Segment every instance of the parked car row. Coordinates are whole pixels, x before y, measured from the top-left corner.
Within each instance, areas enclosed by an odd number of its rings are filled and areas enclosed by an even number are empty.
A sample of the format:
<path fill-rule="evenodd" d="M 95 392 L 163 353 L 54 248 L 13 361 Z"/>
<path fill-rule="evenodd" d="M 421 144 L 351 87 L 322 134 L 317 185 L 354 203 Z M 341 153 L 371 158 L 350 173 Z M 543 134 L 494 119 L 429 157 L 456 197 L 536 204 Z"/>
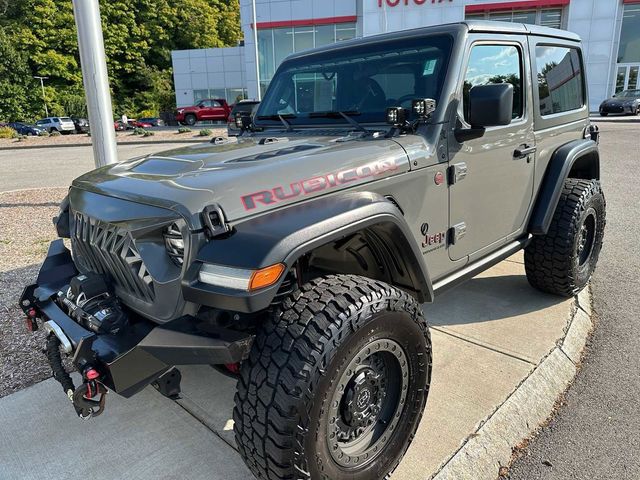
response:
<path fill-rule="evenodd" d="M 229 136 L 235 136 L 240 133 L 240 129 L 236 123 L 236 118 L 237 114 L 245 113 L 253 116 L 260 102 L 255 100 L 241 100 L 230 106 L 225 99 L 218 98 L 200 100 L 196 105 L 181 107 L 176 110 L 175 116 L 179 124 L 192 126 L 201 121 L 227 121 L 227 131 Z"/>
<path fill-rule="evenodd" d="M 148 128 L 165 126 L 165 122 L 161 119 L 156 117 L 148 117 L 137 120 L 129 119 L 125 124 L 122 120 L 118 120 L 114 122 L 114 127 L 116 131 L 124 131 L 133 129 L 138 128 Z"/>

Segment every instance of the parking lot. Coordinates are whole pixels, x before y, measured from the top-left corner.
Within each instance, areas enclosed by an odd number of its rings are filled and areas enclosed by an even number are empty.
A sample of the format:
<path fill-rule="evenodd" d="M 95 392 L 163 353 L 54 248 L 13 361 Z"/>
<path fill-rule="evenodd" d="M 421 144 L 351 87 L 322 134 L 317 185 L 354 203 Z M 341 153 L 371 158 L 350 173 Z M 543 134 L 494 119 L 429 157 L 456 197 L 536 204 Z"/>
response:
<path fill-rule="evenodd" d="M 587 294 L 577 300 L 564 300 L 534 291 L 526 282 L 521 255 L 516 255 L 425 307 L 434 343 L 434 376 L 427 409 L 416 438 L 393 478 L 465 478 L 464 462 L 471 458 L 477 468 L 497 469 L 509 463 L 512 448 L 550 415 L 557 397 L 579 369 L 581 345 L 571 342 L 590 328 L 591 302 Z M 182 398 L 174 403 L 150 388 L 128 401 L 110 394 L 105 415 L 90 422 L 79 422 L 57 383 L 51 378 L 0 399 L 0 478 L 85 477 L 100 479 L 132 478 L 139 479 L 171 478 L 246 479 L 250 476 L 236 452 L 231 427 L 234 381 L 207 367 L 180 368 L 184 376 Z M 597 295 L 605 295 L 604 278 L 614 283 L 607 269 L 616 267 L 617 276 L 633 284 L 631 261 L 626 269 L 617 254 L 623 249 L 629 257 L 638 258 L 637 227 L 624 222 L 630 212 L 639 214 L 637 174 L 621 175 L 629 169 L 630 152 L 636 151 L 639 124 L 620 120 L 601 122 L 603 183 L 608 196 L 609 224 L 601 265 L 596 273 L 595 310 L 602 319 L 618 311 Z M 92 168 L 90 147 L 0 152 L 0 192 L 67 186 L 74 177 Z M 613 427 L 601 431 L 640 426 L 638 410 L 631 408 L 638 380 L 619 373 L 615 359 L 602 358 L 595 349 L 604 348 L 614 341 L 617 348 L 637 357 L 637 329 L 625 315 L 612 340 L 604 330 L 616 318 L 600 323 L 586 360 L 596 357 L 600 374 L 608 377 L 606 382 L 593 385 L 605 398 L 613 396 L 626 413 L 623 420 L 614 413 L 607 415 L 607 404 L 590 404 L 596 424 L 603 415 Z M 0 193 L 2 212 L 0 245 L 8 255 L 7 223 L 17 209 L 28 207 L 35 215 L 49 193 L 41 191 L 30 206 L 30 192 Z M 17 284 L 27 283 L 34 272 L 33 254 L 25 262 L 15 261 L 0 274 L 0 286 L 17 297 Z M 121 160 L 178 145 L 119 146 Z M 52 234 L 49 215 L 29 222 L 29 232 L 41 241 Z M 99 452 L 109 452 L 108 456 L 78 454 L 86 450 L 87 438 L 99 439 Z M 540 462 L 520 478 L 540 478 L 551 473 Z M 0 306 L 17 325 L 21 320 L 7 295 Z M 557 469 L 570 458 L 571 450 L 557 460 Z M 45 450 L 33 438 L 47 439 Z M 580 403 L 582 397 L 575 397 L 568 410 Z M 566 442 L 568 450 L 573 445 L 579 455 L 579 444 Z M 60 197 L 60 189 L 51 191 L 51 196 Z M 638 308 L 628 305 L 629 316 Z M 621 455 L 625 454 L 625 445 L 618 445 Z M 487 445 L 492 445 L 487 464 Z M 638 296 L 637 288 L 627 294 Z"/>

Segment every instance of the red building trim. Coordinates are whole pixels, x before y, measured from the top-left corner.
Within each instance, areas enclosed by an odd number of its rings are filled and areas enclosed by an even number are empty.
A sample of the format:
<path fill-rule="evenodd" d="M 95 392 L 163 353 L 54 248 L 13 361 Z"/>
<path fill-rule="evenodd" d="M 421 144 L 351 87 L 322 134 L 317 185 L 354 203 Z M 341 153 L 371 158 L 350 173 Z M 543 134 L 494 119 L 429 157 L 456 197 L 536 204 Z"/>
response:
<path fill-rule="evenodd" d="M 570 4 L 570 0 L 527 0 L 525 1 L 517 1 L 481 4 L 466 5 L 465 10 L 466 13 L 477 13 L 491 11 L 495 11 L 519 9 L 541 8 L 558 7 L 562 7 Z M 631 2 L 640 2 L 640 0 L 625 0 Z"/>
<path fill-rule="evenodd" d="M 284 27 L 307 26 L 325 25 L 347 23 L 353 23 L 357 22 L 357 16 L 340 16 L 338 17 L 330 17 L 314 19 L 293 20 L 285 21 L 263 22 L 257 22 L 257 29 L 281 28 Z"/>

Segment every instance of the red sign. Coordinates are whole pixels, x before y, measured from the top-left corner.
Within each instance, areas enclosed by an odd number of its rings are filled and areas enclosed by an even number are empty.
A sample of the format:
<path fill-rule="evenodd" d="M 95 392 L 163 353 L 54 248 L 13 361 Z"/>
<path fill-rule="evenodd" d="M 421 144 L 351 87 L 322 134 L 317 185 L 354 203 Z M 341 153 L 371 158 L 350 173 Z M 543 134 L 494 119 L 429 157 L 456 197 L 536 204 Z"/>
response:
<path fill-rule="evenodd" d="M 431 3 L 431 4 L 450 3 L 454 0 L 378 0 L 379 7 L 381 8 L 385 6 L 385 5 L 391 7 L 395 7 L 399 5 L 403 5 L 407 6 L 411 4 L 420 5 Z"/>

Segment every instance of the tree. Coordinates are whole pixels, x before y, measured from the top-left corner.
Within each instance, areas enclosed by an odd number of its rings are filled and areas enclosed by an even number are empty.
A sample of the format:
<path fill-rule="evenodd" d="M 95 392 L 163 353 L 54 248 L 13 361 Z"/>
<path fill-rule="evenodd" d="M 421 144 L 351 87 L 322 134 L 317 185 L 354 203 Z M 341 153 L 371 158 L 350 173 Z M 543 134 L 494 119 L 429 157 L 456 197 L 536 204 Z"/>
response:
<path fill-rule="evenodd" d="M 171 51 L 179 49 L 207 48 L 237 45 L 242 36 L 240 25 L 238 0 L 100 0 L 105 49 L 115 112 L 135 116 L 142 111 L 158 113 L 174 107 Z M 76 31 L 71 0 L 24 0 L 16 1 L 0 0 L 0 26 L 4 26 L 9 42 L 19 49 L 26 60 L 29 72 L 26 78 L 36 75 L 48 76 L 46 94 L 53 115 L 86 115 Z M 0 94 L 4 99 L 8 92 Z"/>
<path fill-rule="evenodd" d="M 34 81 L 24 55 L 15 49 L 4 28 L 0 26 L 0 120 L 12 121 L 24 118 L 30 118 L 37 114 L 35 88 Z"/>

